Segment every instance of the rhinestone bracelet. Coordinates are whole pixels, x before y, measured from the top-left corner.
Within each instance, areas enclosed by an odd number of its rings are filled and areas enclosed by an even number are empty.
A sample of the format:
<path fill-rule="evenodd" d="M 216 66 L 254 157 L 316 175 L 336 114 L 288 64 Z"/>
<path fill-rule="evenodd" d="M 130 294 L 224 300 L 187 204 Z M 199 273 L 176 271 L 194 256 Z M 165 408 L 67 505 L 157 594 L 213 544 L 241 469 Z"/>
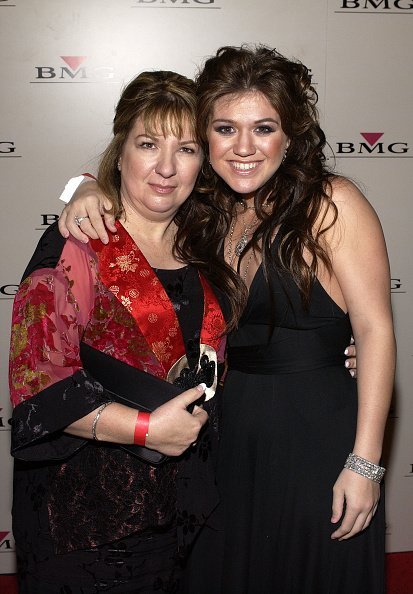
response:
<path fill-rule="evenodd" d="M 97 422 L 98 423 L 100 416 L 103 411 L 108 405 L 113 403 L 113 401 L 108 401 L 99 407 L 93 421 L 92 426 L 92 436 L 93 440 L 99 441 L 99 440 L 96 433 Z"/>
<path fill-rule="evenodd" d="M 353 471 L 365 477 L 378 483 L 380 483 L 385 473 L 386 469 L 363 458 L 353 453 L 350 453 L 347 458 L 344 467 Z"/>

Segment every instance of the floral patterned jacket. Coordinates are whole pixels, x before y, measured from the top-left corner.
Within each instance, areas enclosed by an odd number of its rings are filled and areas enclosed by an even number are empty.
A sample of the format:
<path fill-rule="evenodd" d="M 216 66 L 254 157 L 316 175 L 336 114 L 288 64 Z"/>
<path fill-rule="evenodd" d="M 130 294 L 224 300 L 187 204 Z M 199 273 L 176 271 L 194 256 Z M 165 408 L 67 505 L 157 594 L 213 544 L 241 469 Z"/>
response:
<path fill-rule="evenodd" d="M 173 350 L 171 337 L 182 330 L 189 363 L 197 362 L 197 348 L 203 316 L 203 290 L 196 270 L 187 266 L 174 282 L 155 277 L 124 228 L 118 224 L 118 231 L 105 248 L 98 242 L 83 244 L 73 239 L 63 240 L 54 224 L 44 234 L 25 273 L 14 303 L 10 360 L 10 390 L 13 407 L 12 452 L 16 459 L 13 508 L 15 537 L 35 542 L 39 532 L 46 530 L 51 536 L 50 544 L 38 545 L 39 555 L 47 556 L 50 545 L 57 553 L 96 546 L 142 531 L 178 523 L 180 549 L 184 551 L 218 502 L 210 453 L 216 438 L 214 412 L 216 397 L 210 403 L 211 419 L 197 446 L 179 460 L 173 460 L 155 468 L 115 446 L 81 439 L 64 433 L 64 428 L 113 398 L 102 385 L 82 367 L 79 348 L 82 342 L 112 357 L 114 365 L 119 361 L 161 378 L 165 377 Z M 152 273 L 152 284 L 161 284 L 157 293 L 149 291 L 145 306 L 149 323 L 157 325 L 159 340 L 149 343 L 141 329 L 142 300 L 136 305 L 143 280 Z M 209 317 L 210 333 L 222 336 L 221 313 Z M 174 311 L 178 314 L 172 321 L 166 319 L 161 306 L 166 299 L 172 302 Z M 217 342 L 218 360 L 223 361 L 224 339 L 220 337 Z"/>

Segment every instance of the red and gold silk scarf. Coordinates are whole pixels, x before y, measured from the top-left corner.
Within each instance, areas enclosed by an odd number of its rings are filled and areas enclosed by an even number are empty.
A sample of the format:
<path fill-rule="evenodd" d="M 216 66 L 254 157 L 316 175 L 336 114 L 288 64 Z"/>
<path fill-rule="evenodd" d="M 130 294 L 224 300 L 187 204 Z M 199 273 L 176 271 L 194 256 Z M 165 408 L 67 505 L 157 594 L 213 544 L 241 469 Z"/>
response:
<path fill-rule="evenodd" d="M 149 346 L 157 358 L 164 372 L 164 377 L 172 383 L 188 365 L 183 337 L 175 310 L 163 286 L 141 251 L 119 221 L 116 224 L 117 233 L 111 236 L 109 244 L 105 245 L 98 240 L 91 240 L 91 246 L 99 256 L 99 273 L 101 280 L 131 314 L 139 327 Z M 225 325 L 225 321 L 217 299 L 211 287 L 205 278 L 199 274 L 204 296 L 204 309 L 200 340 L 200 362 L 205 361 L 206 356 L 210 362 L 215 361 L 215 379 L 207 390 L 207 398 L 212 396 L 215 391 L 217 358 L 216 353 L 221 343 Z"/>

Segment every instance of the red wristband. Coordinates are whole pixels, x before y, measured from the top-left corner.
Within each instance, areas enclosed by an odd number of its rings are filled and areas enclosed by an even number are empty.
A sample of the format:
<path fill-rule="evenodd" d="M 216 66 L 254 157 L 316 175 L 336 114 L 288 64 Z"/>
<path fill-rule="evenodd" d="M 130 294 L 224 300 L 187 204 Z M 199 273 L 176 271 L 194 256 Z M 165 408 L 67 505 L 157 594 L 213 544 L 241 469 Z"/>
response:
<path fill-rule="evenodd" d="M 149 423 L 150 417 L 150 413 L 140 411 L 137 416 L 136 421 L 134 435 L 134 445 L 145 446 L 147 436 L 148 436 Z"/>

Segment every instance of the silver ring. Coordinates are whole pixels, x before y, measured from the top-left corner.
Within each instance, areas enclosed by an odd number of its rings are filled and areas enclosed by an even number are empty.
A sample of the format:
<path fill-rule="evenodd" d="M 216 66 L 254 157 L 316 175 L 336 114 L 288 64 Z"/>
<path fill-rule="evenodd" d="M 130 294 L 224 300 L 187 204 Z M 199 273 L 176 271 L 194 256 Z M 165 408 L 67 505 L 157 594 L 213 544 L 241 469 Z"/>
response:
<path fill-rule="evenodd" d="M 90 217 L 86 215 L 84 216 L 75 216 L 74 219 L 75 222 L 78 227 L 80 227 L 82 221 L 89 218 Z"/>

